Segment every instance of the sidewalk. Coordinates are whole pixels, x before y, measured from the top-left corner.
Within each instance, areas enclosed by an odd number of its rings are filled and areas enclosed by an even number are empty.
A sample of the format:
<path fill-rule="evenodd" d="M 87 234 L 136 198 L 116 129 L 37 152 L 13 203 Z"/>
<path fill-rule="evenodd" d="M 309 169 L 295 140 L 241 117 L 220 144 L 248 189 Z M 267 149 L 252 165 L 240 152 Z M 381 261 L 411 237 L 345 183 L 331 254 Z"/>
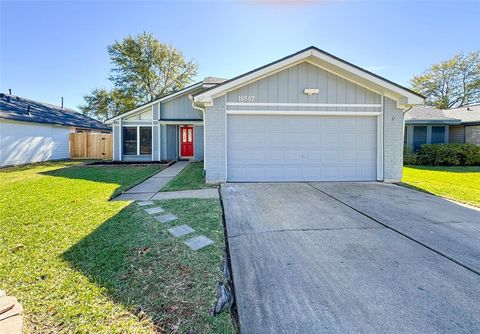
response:
<path fill-rule="evenodd" d="M 190 161 L 179 161 L 170 166 L 141 183 L 130 189 L 113 199 L 114 201 L 137 200 L 149 200 L 164 186 L 172 179 L 177 175 L 186 167 L 187 167 Z"/>

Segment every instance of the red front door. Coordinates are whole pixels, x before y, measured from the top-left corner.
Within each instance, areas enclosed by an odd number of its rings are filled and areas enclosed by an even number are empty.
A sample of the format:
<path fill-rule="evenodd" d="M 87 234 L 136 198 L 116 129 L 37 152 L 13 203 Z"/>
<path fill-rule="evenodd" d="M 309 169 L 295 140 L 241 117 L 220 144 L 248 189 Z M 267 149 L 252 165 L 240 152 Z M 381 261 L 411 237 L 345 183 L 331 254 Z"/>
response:
<path fill-rule="evenodd" d="M 193 127 L 191 126 L 183 126 L 181 127 L 180 128 L 180 132 L 181 152 L 181 156 L 184 157 L 192 157 L 194 153 L 193 144 L 194 146 L 193 139 Z"/>

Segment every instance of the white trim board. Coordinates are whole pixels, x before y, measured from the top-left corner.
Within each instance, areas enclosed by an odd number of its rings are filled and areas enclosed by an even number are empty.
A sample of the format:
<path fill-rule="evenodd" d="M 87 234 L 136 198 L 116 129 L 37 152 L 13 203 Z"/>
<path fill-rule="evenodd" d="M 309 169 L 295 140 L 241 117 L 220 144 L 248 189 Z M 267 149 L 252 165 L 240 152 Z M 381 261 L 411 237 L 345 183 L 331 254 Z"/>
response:
<path fill-rule="evenodd" d="M 296 115 L 300 116 L 305 115 L 312 116 L 377 116 L 381 115 L 381 111 L 375 112 L 361 112 L 339 111 L 303 111 L 281 110 L 227 110 L 225 114 L 234 115 Z"/>
<path fill-rule="evenodd" d="M 323 103 L 262 103 L 240 102 L 227 102 L 226 105 L 229 106 L 258 106 L 277 107 L 282 106 L 289 107 L 287 106 L 294 107 L 334 107 L 357 108 L 381 108 L 383 104 L 345 104 Z"/>

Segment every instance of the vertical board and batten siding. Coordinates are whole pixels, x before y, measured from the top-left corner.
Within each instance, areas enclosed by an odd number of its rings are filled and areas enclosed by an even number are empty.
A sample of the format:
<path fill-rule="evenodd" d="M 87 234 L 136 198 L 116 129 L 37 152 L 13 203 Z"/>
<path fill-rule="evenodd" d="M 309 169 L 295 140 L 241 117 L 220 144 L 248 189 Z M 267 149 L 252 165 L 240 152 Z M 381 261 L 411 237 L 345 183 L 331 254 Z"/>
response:
<path fill-rule="evenodd" d="M 119 121 L 114 121 L 113 124 L 112 128 L 113 134 L 112 132 L 113 138 L 113 160 L 116 161 L 120 161 L 122 156 L 121 153 L 121 144 L 120 139 L 121 141 L 120 134 L 122 128 L 121 127 L 121 122 Z"/>
<path fill-rule="evenodd" d="M 194 130 L 193 128 L 194 134 L 194 160 L 199 161 L 203 160 L 204 154 L 204 134 L 203 130 L 204 130 L 203 126 L 194 126 Z"/>
<path fill-rule="evenodd" d="M 202 120 L 198 110 L 193 108 L 191 99 L 189 98 L 189 94 L 194 94 L 199 91 L 195 91 L 179 96 L 161 103 L 161 120 L 179 120 L 183 119 L 194 120 Z"/>
<path fill-rule="evenodd" d="M 305 62 L 281 71 L 244 86 L 227 94 L 227 102 L 239 102 L 239 96 L 255 96 L 253 103 L 314 103 L 318 104 L 322 103 L 339 104 L 381 104 L 381 96 L 378 94 L 309 63 Z M 288 110 L 306 110 L 345 111 L 379 111 L 379 108 L 371 108 L 359 107 L 355 108 L 347 107 L 295 107 L 289 106 Z M 285 110 L 287 106 L 277 106 L 273 107 L 267 106 L 243 106 L 228 106 L 229 110 L 241 109 L 244 110 L 252 109 L 279 110 Z M 305 88 L 318 88 L 320 93 L 309 96 L 303 93 Z"/>
<path fill-rule="evenodd" d="M 158 103 L 152 106 L 152 160 L 155 161 L 161 160 L 160 155 L 160 144 L 159 139 L 160 129 L 159 131 L 160 126 L 158 120 L 160 116 L 160 112 L 159 105 Z"/>
<path fill-rule="evenodd" d="M 465 126 L 463 125 L 453 125 L 449 127 L 449 143 L 457 143 L 455 144 L 461 143 L 465 143 Z"/>
<path fill-rule="evenodd" d="M 166 149 L 166 153 L 165 160 L 177 160 L 178 158 L 178 154 L 179 150 L 178 148 L 179 144 L 178 139 L 178 133 L 177 126 L 175 125 L 167 125 L 166 128 L 166 139 L 165 143 Z"/>
<path fill-rule="evenodd" d="M 31 123 L 27 122 L 7 121 L 0 120 L 0 166 L 6 166 L 23 164 L 54 160 L 69 159 L 70 155 L 69 136 L 74 130 L 73 128 L 46 124 Z"/>

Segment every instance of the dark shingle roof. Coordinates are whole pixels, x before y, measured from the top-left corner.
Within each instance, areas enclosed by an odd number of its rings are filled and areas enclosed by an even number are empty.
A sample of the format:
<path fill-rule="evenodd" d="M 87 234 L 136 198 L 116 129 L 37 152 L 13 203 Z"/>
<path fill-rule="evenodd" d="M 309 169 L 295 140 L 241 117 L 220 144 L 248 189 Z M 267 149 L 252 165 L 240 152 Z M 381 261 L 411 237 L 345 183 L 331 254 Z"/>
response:
<path fill-rule="evenodd" d="M 63 108 L 45 103 L 31 100 L 21 97 L 2 93 L 0 96 L 0 119 L 40 123 L 52 124 L 85 128 L 103 130 L 111 130 L 108 126 L 99 121 L 87 116 L 68 108 Z"/>
<path fill-rule="evenodd" d="M 415 106 L 405 114 L 405 121 L 410 124 L 417 123 L 434 123 L 457 124 L 475 123 L 480 122 L 480 105 L 471 105 L 469 106 L 464 106 L 459 108 L 445 109 L 444 110 L 435 108 L 430 106 Z"/>

